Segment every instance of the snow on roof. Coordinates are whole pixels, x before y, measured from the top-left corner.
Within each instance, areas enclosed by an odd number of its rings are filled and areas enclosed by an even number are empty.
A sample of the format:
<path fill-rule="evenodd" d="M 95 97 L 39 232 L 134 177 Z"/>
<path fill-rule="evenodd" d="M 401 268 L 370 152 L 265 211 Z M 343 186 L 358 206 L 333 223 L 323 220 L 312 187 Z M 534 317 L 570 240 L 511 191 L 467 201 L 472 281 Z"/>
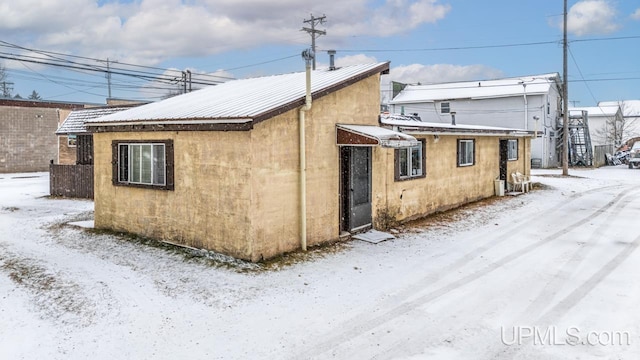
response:
<path fill-rule="evenodd" d="M 59 135 L 85 133 L 86 131 L 85 123 L 89 120 L 121 111 L 131 109 L 131 106 L 122 106 L 118 107 L 102 107 L 74 110 L 70 113 L 55 133 Z"/>
<path fill-rule="evenodd" d="M 386 147 L 409 147 L 418 145 L 418 141 L 412 136 L 391 130 L 383 127 L 368 125 L 337 124 L 337 128 L 345 130 L 372 138 L 378 141 L 381 146 Z"/>
<path fill-rule="evenodd" d="M 231 81 L 135 108 L 95 119 L 90 123 L 99 125 L 111 123 L 144 121 L 155 122 L 184 121 L 217 120 L 250 121 L 261 115 L 278 108 L 293 104 L 304 99 L 306 86 L 305 71 L 293 73 L 237 80 Z M 314 98 L 336 90 L 343 84 L 360 79 L 364 77 L 388 70 L 389 62 L 342 67 L 334 70 L 324 69 L 311 71 L 311 90 Z"/>
<path fill-rule="evenodd" d="M 587 111 L 590 117 L 595 116 L 615 116 L 619 110 L 621 106 L 617 105 L 606 105 L 591 107 L 575 107 L 569 108 L 569 114 L 576 114 L 582 111 Z"/>
<path fill-rule="evenodd" d="M 501 79 L 447 83 L 423 85 L 407 85 L 389 104 L 398 104 L 422 102 L 431 102 L 444 100 L 465 99 L 477 99 L 516 96 L 523 96 L 526 87 L 526 93 L 531 95 L 548 93 L 552 85 L 559 76 L 556 72 L 548 74 L 536 75 Z"/>
<path fill-rule="evenodd" d="M 622 101 L 603 101 L 598 103 L 599 106 L 604 106 L 619 105 L 625 117 L 640 117 L 640 100 L 624 100 Z"/>
<path fill-rule="evenodd" d="M 522 129 L 476 125 L 459 124 L 453 125 L 449 123 L 442 123 L 426 122 L 411 120 L 402 120 L 395 117 L 384 114 L 380 116 L 381 124 L 400 128 L 402 131 L 410 133 L 413 131 L 418 132 L 449 133 L 467 133 L 472 134 L 476 133 L 480 134 L 508 134 L 516 136 L 528 136 L 534 133 L 533 132 Z"/>

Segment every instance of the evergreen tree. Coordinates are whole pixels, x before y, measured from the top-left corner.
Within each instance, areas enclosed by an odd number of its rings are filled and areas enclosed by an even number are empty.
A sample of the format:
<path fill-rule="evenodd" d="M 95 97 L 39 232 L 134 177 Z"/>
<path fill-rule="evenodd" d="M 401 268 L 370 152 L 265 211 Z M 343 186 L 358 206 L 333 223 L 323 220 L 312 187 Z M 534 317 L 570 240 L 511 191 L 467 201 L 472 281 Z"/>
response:
<path fill-rule="evenodd" d="M 29 96 L 28 99 L 33 100 L 40 100 L 42 99 L 40 95 L 34 90 L 33 91 Z"/>

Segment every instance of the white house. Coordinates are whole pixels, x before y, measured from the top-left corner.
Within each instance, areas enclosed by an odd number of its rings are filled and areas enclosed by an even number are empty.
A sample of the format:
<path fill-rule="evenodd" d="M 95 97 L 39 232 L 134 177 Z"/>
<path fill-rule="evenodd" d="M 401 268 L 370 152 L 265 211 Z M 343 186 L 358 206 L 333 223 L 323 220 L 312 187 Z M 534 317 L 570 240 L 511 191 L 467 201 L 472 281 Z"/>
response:
<path fill-rule="evenodd" d="M 623 143 L 634 138 L 640 137 L 640 100 L 624 100 L 622 101 L 603 101 L 598 103 L 598 106 L 602 107 L 609 106 L 619 106 L 622 113 L 622 117 L 624 125 L 624 129 L 621 134 Z"/>
<path fill-rule="evenodd" d="M 620 146 L 622 141 L 621 126 L 623 119 L 623 114 L 621 108 L 618 104 L 590 107 L 573 107 L 568 109 L 571 115 L 582 111 L 586 111 L 588 115 L 588 121 L 589 133 L 591 140 L 592 147 L 604 145 Z"/>
<path fill-rule="evenodd" d="M 532 141 L 531 150 L 532 162 L 533 166 L 550 167 L 558 166 L 561 160 L 556 134 L 561 125 L 562 110 L 560 78 L 558 72 L 501 79 L 422 85 L 408 85 L 389 102 L 391 113 L 416 114 L 425 122 L 433 122 L 450 123 L 454 120 L 467 124 L 526 129 L 536 132 L 537 138 Z"/>

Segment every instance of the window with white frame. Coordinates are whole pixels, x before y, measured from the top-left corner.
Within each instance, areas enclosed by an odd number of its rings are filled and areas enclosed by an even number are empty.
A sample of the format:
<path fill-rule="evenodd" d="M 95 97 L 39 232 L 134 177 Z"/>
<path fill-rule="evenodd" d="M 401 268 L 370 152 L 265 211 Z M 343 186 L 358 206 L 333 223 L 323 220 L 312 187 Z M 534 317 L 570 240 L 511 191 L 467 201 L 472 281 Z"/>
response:
<path fill-rule="evenodd" d="M 414 178 L 424 177 L 426 173 L 425 170 L 425 144 L 424 140 L 419 140 L 421 144 L 407 148 L 403 148 L 396 150 L 396 180 L 404 180 Z"/>
<path fill-rule="evenodd" d="M 458 167 L 471 166 L 475 164 L 475 140 L 471 139 L 459 139 L 457 143 L 457 163 Z"/>
<path fill-rule="evenodd" d="M 67 143 L 68 147 L 76 147 L 77 143 L 77 135 L 68 135 L 67 138 Z"/>
<path fill-rule="evenodd" d="M 441 114 L 446 114 L 450 113 L 450 103 L 448 102 L 441 102 L 440 104 L 440 108 Z"/>
<path fill-rule="evenodd" d="M 509 139 L 507 143 L 508 145 L 508 160 L 510 161 L 517 160 L 518 158 L 518 140 L 516 139 Z"/>
<path fill-rule="evenodd" d="M 173 189 L 173 143 L 170 139 L 165 141 L 151 142 L 118 142 L 114 141 L 113 147 L 114 155 L 114 184 L 143 187 L 157 188 L 171 190 Z"/>

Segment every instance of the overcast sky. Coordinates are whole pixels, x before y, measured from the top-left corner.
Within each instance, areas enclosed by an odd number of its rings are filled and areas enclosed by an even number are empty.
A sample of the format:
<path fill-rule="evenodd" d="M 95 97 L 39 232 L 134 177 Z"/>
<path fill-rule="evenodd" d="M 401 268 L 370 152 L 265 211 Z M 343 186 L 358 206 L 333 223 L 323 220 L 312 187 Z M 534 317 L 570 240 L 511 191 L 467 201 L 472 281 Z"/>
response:
<path fill-rule="evenodd" d="M 126 63 L 219 75 L 219 80 L 301 71 L 305 67 L 299 53 L 310 44 L 310 35 L 301 30 L 304 18 L 326 15 L 326 22 L 318 27 L 328 33 L 318 38 L 318 68 L 328 65 L 327 49 L 337 49 L 337 65 L 391 60 L 390 79 L 411 83 L 428 83 L 485 79 L 562 72 L 562 0 L 377 0 L 333 0 L 315 1 L 281 0 L 0 0 L 0 51 L 5 57 L 18 55 L 49 61 L 53 55 L 31 51 L 41 50 L 90 58 L 70 60 L 105 65 L 91 59 L 110 59 L 116 69 Z M 640 1 L 574 0 L 569 2 L 569 37 L 571 50 L 569 59 L 570 99 L 580 106 L 595 105 L 596 101 L 631 99 L 640 99 Z M 13 85 L 13 93 L 26 97 L 35 89 L 44 99 L 54 100 L 104 102 L 108 92 L 104 74 L 73 71 L 32 62 L 1 60 Z M 168 84 L 112 75 L 112 96 L 122 98 L 155 99 L 167 92 Z M 6 44 L 19 45 L 27 50 L 14 48 Z"/>

